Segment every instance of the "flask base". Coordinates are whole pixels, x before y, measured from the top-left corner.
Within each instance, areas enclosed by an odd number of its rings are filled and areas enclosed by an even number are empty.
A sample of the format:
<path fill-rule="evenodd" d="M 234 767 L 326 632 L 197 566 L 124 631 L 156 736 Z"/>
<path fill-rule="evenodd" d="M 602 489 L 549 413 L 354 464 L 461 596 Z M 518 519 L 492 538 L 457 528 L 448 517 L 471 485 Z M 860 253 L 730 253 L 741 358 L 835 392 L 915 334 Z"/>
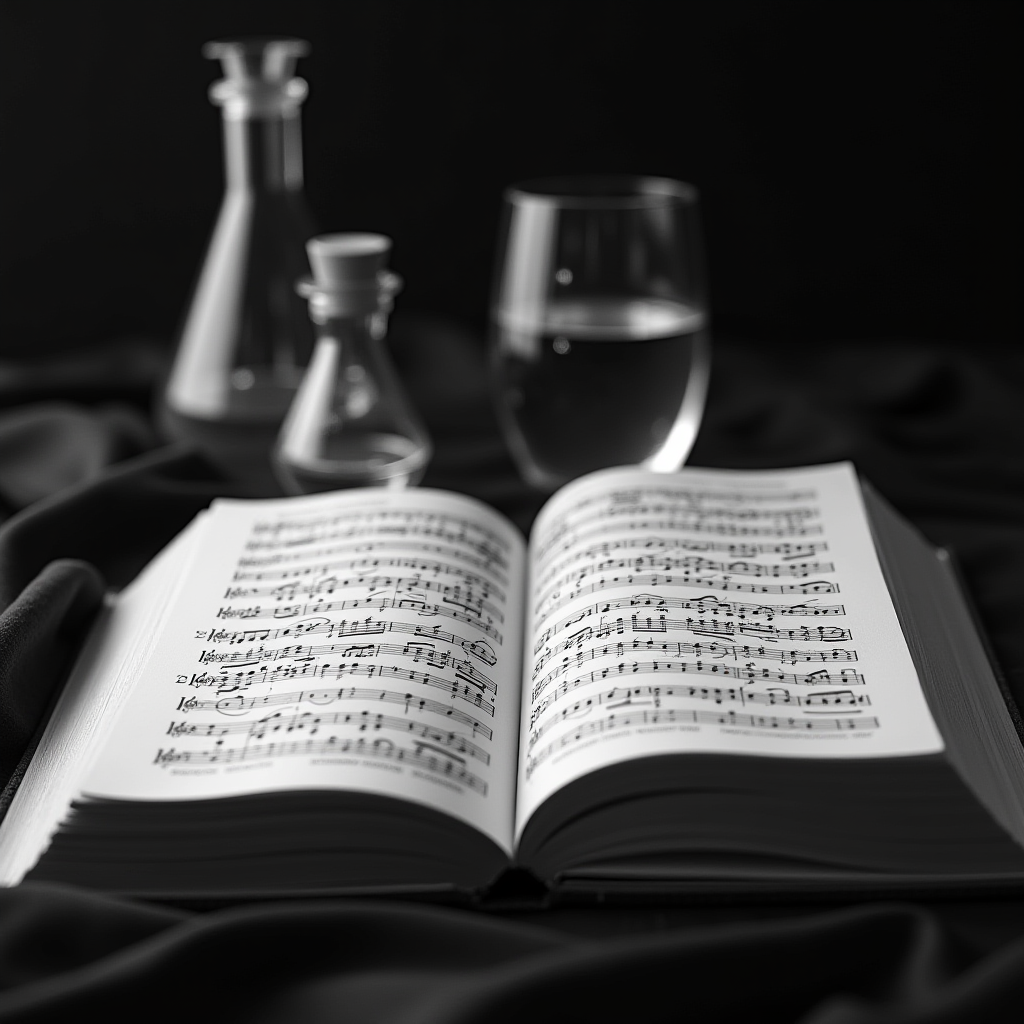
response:
<path fill-rule="evenodd" d="M 182 414 L 162 404 L 157 415 L 159 430 L 167 439 L 191 444 L 229 480 L 245 484 L 252 489 L 254 496 L 279 497 L 283 492 L 273 468 L 271 456 L 281 424 L 281 418 L 267 421 L 244 419 L 211 420 Z"/>

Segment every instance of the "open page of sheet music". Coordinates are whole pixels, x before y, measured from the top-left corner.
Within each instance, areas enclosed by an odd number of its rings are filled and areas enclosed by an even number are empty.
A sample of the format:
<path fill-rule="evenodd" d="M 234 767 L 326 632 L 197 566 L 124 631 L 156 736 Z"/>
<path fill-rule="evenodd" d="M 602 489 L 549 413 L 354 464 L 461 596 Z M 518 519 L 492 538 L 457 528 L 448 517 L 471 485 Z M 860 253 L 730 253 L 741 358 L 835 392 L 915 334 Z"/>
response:
<path fill-rule="evenodd" d="M 693 469 L 662 477 L 625 468 L 592 475 L 565 487 L 544 507 L 532 531 L 527 596 L 523 699 L 516 836 L 541 800 L 587 772 L 637 756 L 692 751 L 829 758 L 927 754 L 943 748 L 882 577 L 853 468 L 843 465 L 758 473 Z"/>
<path fill-rule="evenodd" d="M 219 797 L 268 790 L 341 788 L 417 801 L 468 821 L 510 850 L 519 719 L 523 541 L 508 522 L 473 499 L 430 491 L 380 491 L 330 494 L 282 501 L 215 503 L 202 525 L 201 551 L 171 607 L 107 744 L 82 787 L 89 796 L 151 800 Z"/>

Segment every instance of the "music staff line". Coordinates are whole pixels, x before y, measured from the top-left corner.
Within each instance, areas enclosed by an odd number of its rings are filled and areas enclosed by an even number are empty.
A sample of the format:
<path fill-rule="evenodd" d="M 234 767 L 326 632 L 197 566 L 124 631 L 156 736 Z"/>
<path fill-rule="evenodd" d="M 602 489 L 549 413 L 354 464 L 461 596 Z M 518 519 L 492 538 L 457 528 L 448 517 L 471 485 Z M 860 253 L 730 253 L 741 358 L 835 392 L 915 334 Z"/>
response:
<path fill-rule="evenodd" d="M 533 648 L 533 653 L 538 654 L 545 644 L 565 630 L 589 617 L 617 610 L 639 608 L 692 610 L 736 617 L 743 620 L 747 615 L 763 616 L 770 622 L 777 616 L 805 617 L 822 615 L 833 616 L 845 616 L 844 605 L 816 605 L 813 601 L 790 605 L 784 604 L 757 604 L 722 600 L 713 595 L 696 598 L 649 594 L 641 594 L 592 604 L 554 623 L 538 636 Z"/>
<path fill-rule="evenodd" d="M 504 613 L 488 599 L 489 589 L 478 595 L 472 589 L 414 577 L 362 576 L 345 579 L 332 576 L 317 581 L 307 586 L 296 583 L 281 584 L 275 587 L 226 587 L 223 600 L 246 598 L 271 597 L 277 600 L 294 600 L 300 593 L 312 600 L 320 594 L 331 595 L 338 589 L 361 588 L 372 590 L 392 590 L 395 594 L 406 593 L 416 596 L 419 590 L 432 591 L 441 595 L 442 602 L 454 605 L 471 614 L 481 616 L 486 613 L 499 622 L 504 622 Z"/>
<path fill-rule="evenodd" d="M 492 646 L 487 641 L 473 640 L 442 630 L 439 626 L 425 627 L 399 621 L 373 620 L 369 618 L 351 623 L 345 620 L 335 621 L 319 617 L 289 627 L 231 631 L 215 628 L 208 631 L 196 631 L 196 639 L 202 639 L 209 643 L 235 644 L 260 642 L 293 636 L 322 635 L 326 638 L 374 635 L 390 632 L 409 634 L 422 638 L 427 643 L 439 642 L 461 647 L 465 651 L 492 667 L 498 660 Z"/>
<path fill-rule="evenodd" d="M 729 543 L 681 538 L 673 539 L 651 537 L 647 538 L 627 538 L 595 544 L 578 550 L 547 566 L 536 582 L 535 590 L 546 585 L 548 581 L 571 565 L 585 559 L 594 559 L 602 556 L 611 557 L 615 552 L 625 550 L 659 550 L 720 553 L 726 554 L 735 559 L 754 559 L 765 554 L 776 555 L 784 561 L 800 558 L 811 558 L 829 549 L 827 542 L 815 542 L 804 544 L 793 544 L 786 542 L 756 543 Z"/>
<path fill-rule="evenodd" d="M 460 670 L 456 670 L 456 680 L 451 680 L 428 672 L 408 669 L 395 665 L 353 662 L 334 665 L 327 663 L 317 666 L 314 677 L 321 679 L 333 678 L 338 679 L 347 675 L 398 679 L 448 691 L 453 699 L 463 700 L 493 717 L 494 713 L 493 702 L 496 695 L 495 685 L 489 680 L 485 682 Z M 248 689 L 246 685 L 239 685 L 238 690 Z M 488 691 L 494 695 L 487 699 Z"/>
<path fill-rule="evenodd" d="M 606 657 L 624 657 L 637 652 L 650 651 L 662 651 L 671 656 L 695 656 L 700 660 L 706 655 L 718 661 L 728 657 L 738 660 L 744 651 L 749 652 L 746 657 L 772 660 L 795 665 L 799 663 L 851 661 L 857 660 L 856 652 L 843 649 L 771 651 L 762 654 L 757 652 L 764 649 L 747 646 L 713 643 L 707 644 L 675 642 L 651 643 L 635 640 L 631 643 L 618 643 L 579 649 L 575 654 L 567 655 L 535 685 L 545 685 L 574 668 L 581 668 L 584 663 Z M 538 663 L 530 678 L 535 681 L 543 666 Z"/>
<path fill-rule="evenodd" d="M 489 740 L 493 739 L 493 731 L 490 727 L 451 705 L 438 701 L 392 690 L 354 687 L 340 687 L 335 689 L 312 689 L 245 698 L 240 696 L 211 700 L 193 696 L 179 700 L 176 710 L 184 714 L 196 711 L 215 711 L 221 714 L 236 715 L 267 707 L 298 705 L 305 703 L 324 706 L 340 701 L 355 701 L 378 702 L 403 706 L 405 715 L 413 711 L 422 714 L 433 714 L 456 721 L 471 728 L 473 737 L 479 734 Z"/>
<path fill-rule="evenodd" d="M 777 688 L 765 692 L 744 690 L 740 688 L 674 687 L 645 687 L 616 688 L 576 703 L 543 721 L 545 714 L 558 700 L 558 696 L 552 695 L 539 703 L 531 712 L 529 748 L 533 747 L 539 739 L 557 725 L 586 715 L 600 706 L 615 709 L 647 704 L 659 709 L 664 698 L 693 699 L 713 702 L 720 705 L 724 703 L 738 703 L 742 706 L 755 705 L 810 708 L 849 707 L 857 708 L 872 705 L 868 694 L 856 694 L 851 690 L 837 690 L 803 696 L 791 694 L 786 688 Z"/>
<path fill-rule="evenodd" d="M 799 508 L 787 507 L 769 510 L 683 507 L 676 503 L 625 504 L 611 507 L 603 506 L 594 511 L 574 516 L 571 509 L 558 516 L 558 526 L 547 533 L 536 547 L 536 556 L 542 560 L 546 559 L 551 548 L 557 545 L 576 546 L 580 537 L 595 534 L 607 534 L 615 530 L 633 531 L 639 528 L 651 530 L 680 529 L 686 532 L 715 534 L 723 536 L 779 537 L 804 536 L 808 530 L 820 535 L 821 525 L 808 525 L 808 521 L 821 515 L 816 508 Z M 745 523 L 758 521 L 775 525 L 756 526 L 737 525 L 737 521 Z M 665 516 L 667 518 L 651 522 L 639 517 Z M 565 544 L 566 537 L 575 538 Z"/>
<path fill-rule="evenodd" d="M 632 521 L 614 523 L 614 531 L 621 532 L 678 532 L 686 534 L 703 534 L 727 537 L 773 537 L 780 538 L 793 537 L 820 536 L 824 530 L 819 524 L 790 529 L 771 527 L 748 527 L 731 524 L 709 524 L 691 520 L 658 519 L 654 520 L 637 519 Z M 537 562 L 543 562 L 548 558 L 552 549 L 557 548 L 564 552 L 583 544 L 586 538 L 607 536 L 612 530 L 605 524 L 599 524 L 588 530 L 578 532 L 567 526 L 560 526 L 555 533 L 549 534 L 535 547 L 534 556 Z"/>
<path fill-rule="evenodd" d="M 618 617 L 612 621 L 602 618 L 597 627 L 584 626 L 548 650 L 553 654 L 584 643 L 592 639 L 600 640 L 613 635 L 624 635 L 628 633 L 662 633 L 682 631 L 724 640 L 739 636 L 746 636 L 775 643 L 781 640 L 828 644 L 852 641 L 852 631 L 843 627 L 832 626 L 780 628 L 767 623 L 710 619 L 671 619 L 667 617 L 652 618 L 633 615 L 628 620 Z"/>
<path fill-rule="evenodd" d="M 836 593 L 840 590 L 837 583 L 826 580 L 816 580 L 792 584 L 764 584 L 740 583 L 715 577 L 692 577 L 686 574 L 677 575 L 657 574 L 630 574 L 622 576 L 603 577 L 592 583 L 578 586 L 564 594 L 553 594 L 546 605 L 539 607 L 535 614 L 535 628 L 559 605 L 584 595 L 623 586 L 681 586 L 726 592 L 731 591 L 749 593 L 798 594 L 804 596 L 811 594 Z"/>
<path fill-rule="evenodd" d="M 268 568 L 296 562 L 318 561 L 341 555 L 343 552 L 362 553 L 366 555 L 378 550 L 393 552 L 397 549 L 410 549 L 421 555 L 435 555 L 450 559 L 460 560 L 478 571 L 485 571 L 495 576 L 501 585 L 507 586 L 509 581 L 506 575 L 482 559 L 451 545 L 399 540 L 388 537 L 383 540 L 336 544 L 290 554 L 279 554 L 256 558 L 241 557 L 237 563 L 240 567 L 248 569 Z"/>
<path fill-rule="evenodd" d="M 258 580 L 286 580 L 314 576 L 332 577 L 328 575 L 339 569 L 359 570 L 359 576 L 364 575 L 363 571 L 392 567 L 402 569 L 410 569 L 433 573 L 435 577 L 442 576 L 456 576 L 466 581 L 468 586 L 495 593 L 502 602 L 506 601 L 506 593 L 494 580 L 450 563 L 413 556 L 369 557 L 351 559 L 326 560 L 292 569 L 278 569 L 257 571 L 237 570 L 232 577 L 233 581 Z"/>
<path fill-rule="evenodd" d="M 460 611 L 456 608 L 430 603 L 415 597 L 392 597 L 372 597 L 277 606 L 265 609 L 260 605 L 245 607 L 222 606 L 214 617 L 225 620 L 232 619 L 270 618 L 277 619 L 317 616 L 325 612 L 352 610 L 361 608 L 382 611 L 392 609 L 408 612 L 423 616 L 441 616 L 476 627 L 502 645 L 503 639 L 501 632 L 490 622 Z"/>
<path fill-rule="evenodd" d="M 488 788 L 486 782 L 466 768 L 462 760 L 451 755 L 440 757 L 404 747 L 384 738 L 378 738 L 370 743 L 364 738 L 339 740 L 332 737 L 322 741 L 312 740 L 273 742 L 244 747 L 197 751 L 179 751 L 174 748 L 158 749 L 153 764 L 164 767 L 178 763 L 228 765 L 240 762 L 266 760 L 289 756 L 323 757 L 345 755 L 401 762 L 452 779 L 485 796 Z"/>
<path fill-rule="evenodd" d="M 731 562 L 708 559 L 695 555 L 687 555 L 676 558 L 657 555 L 645 555 L 632 558 L 615 558 L 580 566 L 556 579 L 541 591 L 535 591 L 535 600 L 543 604 L 550 593 L 597 574 L 613 569 L 632 569 L 638 571 L 645 568 L 665 571 L 684 570 L 692 572 L 721 573 L 728 576 L 748 576 L 758 578 L 779 578 L 784 577 L 805 578 L 810 575 L 820 575 L 836 571 L 832 562 L 778 563 L 759 563 L 740 560 Z"/>
<path fill-rule="evenodd" d="M 269 661 L 292 660 L 314 660 L 324 655 L 336 654 L 344 658 L 361 658 L 385 655 L 406 658 L 415 664 L 422 661 L 434 668 L 452 668 L 457 676 L 482 690 L 497 693 L 496 683 L 465 659 L 456 658 L 450 650 L 440 651 L 414 641 L 403 646 L 387 644 L 351 644 L 299 645 L 269 650 L 262 647 L 246 651 L 226 652 L 203 650 L 198 659 L 201 664 L 225 664 L 248 665 Z"/>
<path fill-rule="evenodd" d="M 739 506 L 770 502 L 777 504 L 790 505 L 800 502 L 813 502 L 817 501 L 818 491 L 811 489 L 782 491 L 777 489 L 763 493 L 705 488 L 644 486 L 606 492 L 601 492 L 577 499 L 564 513 L 567 518 L 595 505 L 601 507 L 611 504 L 618 507 L 639 505 L 648 497 L 664 499 L 676 505 L 697 511 L 707 507 L 708 503 L 729 502 Z"/>
<path fill-rule="evenodd" d="M 706 505 L 692 500 L 692 494 L 688 494 L 681 500 L 648 500 L 649 491 L 638 491 L 622 500 L 617 500 L 614 494 L 596 502 L 596 511 L 583 511 L 580 505 L 563 511 L 559 517 L 570 530 L 584 523 L 606 521 L 641 515 L 691 516 L 703 520 L 730 520 L 776 522 L 806 521 L 820 516 L 820 511 L 814 506 L 796 506 L 789 502 L 776 500 L 782 507 L 777 508 L 731 507 L 727 505 Z"/>
<path fill-rule="evenodd" d="M 553 741 L 528 758 L 526 768 L 527 779 L 551 755 L 592 735 L 642 726 L 681 724 L 714 725 L 726 727 L 800 732 L 804 731 L 829 732 L 860 731 L 878 728 L 879 724 L 877 717 L 850 718 L 825 718 L 803 719 L 790 717 L 786 718 L 731 712 L 717 712 L 693 710 L 663 709 L 665 710 L 635 712 L 622 716 L 610 715 L 606 718 L 584 724 Z"/>
<path fill-rule="evenodd" d="M 789 673 L 767 668 L 757 668 L 752 665 L 735 666 L 718 663 L 709 666 L 702 661 L 645 660 L 640 659 L 609 666 L 576 676 L 558 685 L 558 691 L 567 691 L 592 682 L 599 682 L 619 676 L 663 673 L 729 677 L 748 683 L 767 682 L 786 686 L 863 685 L 865 681 L 861 674 L 851 669 L 842 669 L 837 672 L 821 669 L 806 673 Z M 536 702 L 558 675 L 550 674 L 533 686 L 530 702 Z"/>
<path fill-rule="evenodd" d="M 380 534 L 396 534 L 453 537 L 460 546 L 473 545 L 468 534 L 479 534 L 501 552 L 510 550 L 509 544 L 502 535 L 479 522 L 457 514 L 437 511 L 389 509 L 377 506 L 372 508 L 357 508 L 350 511 L 317 516 L 301 513 L 267 522 L 256 522 L 252 529 L 253 535 L 277 537 L 283 533 L 301 532 L 307 534 L 318 529 L 331 528 L 346 523 L 360 524 L 369 521 L 373 523 L 373 531 Z"/>
<path fill-rule="evenodd" d="M 708 643 L 658 642 L 651 638 L 644 640 L 636 638 L 630 642 L 620 642 L 587 649 L 580 648 L 575 654 L 564 656 L 554 672 L 564 672 L 574 666 L 579 667 L 583 661 L 604 657 L 625 657 L 627 653 L 656 652 L 676 657 L 691 656 L 719 660 L 730 659 L 735 661 L 755 659 L 777 661 L 784 664 L 855 662 L 859 659 L 856 650 L 837 648 L 823 650 L 795 649 L 787 650 L 714 642 Z M 536 662 L 530 679 L 535 679 L 547 664 L 571 644 L 568 640 L 561 649 L 552 649 Z"/>
<path fill-rule="evenodd" d="M 364 732 L 387 730 L 422 737 L 422 746 L 438 745 L 479 760 L 486 765 L 490 765 L 491 755 L 464 734 L 455 730 L 446 730 L 408 719 L 365 711 L 359 712 L 332 712 L 328 713 L 298 712 L 288 715 L 277 712 L 256 721 L 198 723 L 172 721 L 165 735 L 176 739 L 185 738 L 207 739 L 238 735 L 244 737 L 247 742 L 282 732 L 286 733 L 301 732 L 310 737 L 315 736 L 323 727 L 352 727 Z"/>
<path fill-rule="evenodd" d="M 462 545 L 481 560 L 483 571 L 491 572 L 498 570 L 507 576 L 510 566 L 508 559 L 501 553 L 482 543 L 472 541 L 458 534 L 436 530 L 392 529 L 383 534 L 378 527 L 364 527 L 341 532 L 330 532 L 303 538 L 266 542 L 251 540 L 246 542 L 243 550 L 257 552 L 275 552 L 312 545 L 323 544 L 365 537 L 382 538 L 389 544 L 396 536 L 427 537 L 452 545 Z"/>

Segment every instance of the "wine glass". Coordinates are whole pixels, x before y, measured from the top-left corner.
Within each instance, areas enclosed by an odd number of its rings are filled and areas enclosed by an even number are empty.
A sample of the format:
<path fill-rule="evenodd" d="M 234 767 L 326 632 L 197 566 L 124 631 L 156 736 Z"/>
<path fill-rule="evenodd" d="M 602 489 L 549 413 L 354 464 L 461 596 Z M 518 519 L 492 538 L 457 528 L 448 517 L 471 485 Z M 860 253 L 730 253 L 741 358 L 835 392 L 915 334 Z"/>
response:
<path fill-rule="evenodd" d="M 686 461 L 701 421 L 709 377 L 710 341 L 697 191 L 689 184 L 663 178 L 628 176 L 535 179 L 506 189 L 492 301 L 489 352 L 490 373 L 499 420 L 511 453 L 525 481 L 546 492 L 590 470 L 617 465 L 639 465 L 656 471 L 673 472 Z"/>

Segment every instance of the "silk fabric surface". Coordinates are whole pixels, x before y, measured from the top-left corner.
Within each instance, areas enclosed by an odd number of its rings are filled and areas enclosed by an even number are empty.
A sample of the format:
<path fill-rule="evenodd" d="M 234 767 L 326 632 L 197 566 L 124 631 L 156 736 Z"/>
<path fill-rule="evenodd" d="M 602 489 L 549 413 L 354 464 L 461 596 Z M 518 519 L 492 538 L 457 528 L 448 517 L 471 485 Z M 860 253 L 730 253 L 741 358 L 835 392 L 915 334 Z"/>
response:
<path fill-rule="evenodd" d="M 904 1022 L 1019 1020 L 1024 1012 L 1024 893 L 987 899 L 953 893 L 932 901 L 655 903 L 520 909 L 497 904 L 475 909 L 372 900 L 297 900 L 198 910 L 147 904 L 54 885 L 28 884 L 0 892 L 0 1023 L 92 1019 L 116 1021 L 201 1019 L 254 1022 L 498 1022 L 506 1020 Z M 899 342 L 831 343 L 814 350 L 718 340 L 708 409 L 691 465 L 761 468 L 852 459 L 866 478 L 933 542 L 953 548 L 1009 691 L 1024 705 L 1021 582 L 1024 578 L 1024 360 L 1013 354 Z M 161 443 L 149 421 L 149 398 L 166 359 L 159 346 L 131 338 L 90 353 L 0 366 L 0 704 L 0 779 L 8 802 L 43 721 L 107 586 L 121 587 L 214 496 L 247 492 L 223 480 L 194 451 Z M 479 343 L 454 323 L 413 317 L 394 320 L 393 348 L 411 392 L 432 431 L 437 452 L 423 485 L 464 490 L 503 510 L 525 531 L 541 502 L 515 476 L 489 410 Z"/>

